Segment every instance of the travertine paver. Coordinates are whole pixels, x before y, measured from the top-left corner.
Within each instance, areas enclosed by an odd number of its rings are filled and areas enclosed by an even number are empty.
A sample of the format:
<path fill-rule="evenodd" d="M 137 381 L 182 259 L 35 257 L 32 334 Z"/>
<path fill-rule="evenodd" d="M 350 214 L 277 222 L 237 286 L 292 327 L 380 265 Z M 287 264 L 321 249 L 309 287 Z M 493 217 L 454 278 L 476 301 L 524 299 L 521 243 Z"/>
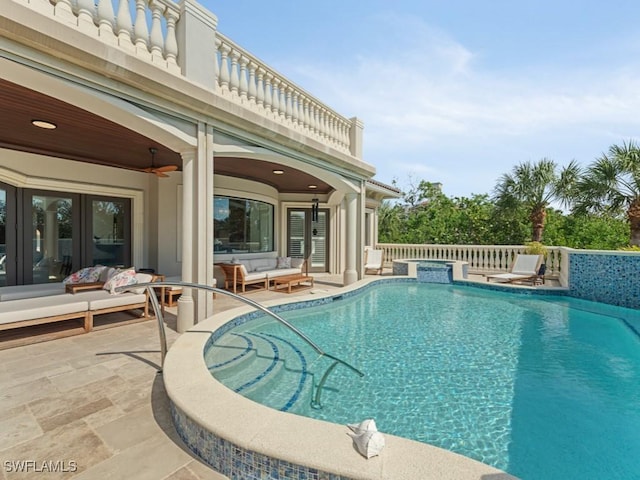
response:
<path fill-rule="evenodd" d="M 138 480 L 222 480 L 226 478 L 202 463 L 191 454 L 178 437 L 170 418 L 169 405 L 159 368 L 160 360 L 158 333 L 155 321 L 149 321 L 7 350 L 0 350 L 0 480 L 29 479 L 34 478 L 87 480 L 119 479 Z M 68 471 L 36 474 L 33 469 L 21 472 L 9 471 L 5 462 L 10 462 L 12 471 L 19 461 L 32 461 L 42 470 L 42 462 L 56 462 Z M 169 345 L 176 338 L 174 308 L 167 312 L 167 334 Z M 282 293 L 263 291 L 247 294 L 249 298 L 259 302 L 282 297 Z M 240 306 L 235 300 L 219 295 L 214 305 L 217 311 Z M 321 282 L 315 284 L 318 291 L 335 288 L 341 285 L 338 279 L 323 286 Z M 70 471 L 70 462 L 75 462 L 76 471 Z"/>

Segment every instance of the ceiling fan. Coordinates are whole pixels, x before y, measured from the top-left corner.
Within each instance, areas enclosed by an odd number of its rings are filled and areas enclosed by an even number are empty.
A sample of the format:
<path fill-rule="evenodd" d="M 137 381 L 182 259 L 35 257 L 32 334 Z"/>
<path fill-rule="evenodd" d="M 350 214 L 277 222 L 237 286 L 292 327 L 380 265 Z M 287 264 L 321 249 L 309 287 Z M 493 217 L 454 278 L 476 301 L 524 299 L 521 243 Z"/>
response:
<path fill-rule="evenodd" d="M 168 165 L 164 166 L 156 167 L 154 162 L 155 160 L 155 156 L 157 149 L 153 147 L 150 147 L 149 150 L 151 154 L 151 166 L 142 170 L 147 173 L 152 173 L 159 177 L 168 177 L 167 172 L 172 172 L 178 169 L 178 165 Z"/>

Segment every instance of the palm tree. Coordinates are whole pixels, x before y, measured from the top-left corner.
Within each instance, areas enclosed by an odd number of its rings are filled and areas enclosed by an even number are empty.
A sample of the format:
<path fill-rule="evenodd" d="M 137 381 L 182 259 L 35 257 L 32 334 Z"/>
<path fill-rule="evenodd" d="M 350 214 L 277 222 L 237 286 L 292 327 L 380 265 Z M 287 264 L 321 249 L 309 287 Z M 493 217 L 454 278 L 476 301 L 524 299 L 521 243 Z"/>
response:
<path fill-rule="evenodd" d="M 572 195 L 573 189 L 580 175 L 580 169 L 573 160 L 557 174 L 557 164 L 550 159 L 544 158 L 535 163 L 525 162 L 515 166 L 511 174 L 502 174 L 494 190 L 494 199 L 499 210 L 510 211 L 519 206 L 524 207 L 528 213 L 532 228 L 532 241 L 541 242 L 544 230 L 547 209 L 555 199 L 567 205 Z"/>
<path fill-rule="evenodd" d="M 576 185 L 573 213 L 579 214 L 592 212 L 597 213 L 603 213 L 614 216 L 625 215 L 630 226 L 630 246 L 640 246 L 640 147 L 632 141 L 624 142 L 622 146 L 612 145 L 609 149 L 608 154 L 604 154 L 588 167 L 582 178 Z"/>

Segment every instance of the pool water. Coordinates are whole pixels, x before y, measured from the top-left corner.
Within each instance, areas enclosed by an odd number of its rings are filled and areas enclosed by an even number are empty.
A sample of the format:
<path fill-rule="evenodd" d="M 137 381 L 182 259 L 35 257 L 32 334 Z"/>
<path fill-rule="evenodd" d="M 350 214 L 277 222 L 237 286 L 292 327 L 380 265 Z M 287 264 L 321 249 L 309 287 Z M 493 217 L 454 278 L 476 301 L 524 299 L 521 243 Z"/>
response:
<path fill-rule="evenodd" d="M 344 425 L 373 417 L 381 431 L 431 444 L 483 461 L 526 480 L 619 479 L 640 479 L 640 312 L 564 297 L 519 295 L 461 286 L 433 284 L 387 283 L 323 307 L 315 307 L 280 313 L 328 352 L 347 361 L 367 373 L 362 379 L 340 365 L 332 371 L 322 392 L 322 409 L 311 408 L 308 395 L 288 408 L 291 412 Z M 323 362 L 301 340 L 281 325 L 270 321 L 251 321 L 234 329 L 233 334 L 270 335 L 298 345 L 308 364 L 293 367 L 308 373 Z M 280 409 L 268 394 L 257 400 Z M 304 375 L 317 384 L 321 369 L 314 375 Z"/>

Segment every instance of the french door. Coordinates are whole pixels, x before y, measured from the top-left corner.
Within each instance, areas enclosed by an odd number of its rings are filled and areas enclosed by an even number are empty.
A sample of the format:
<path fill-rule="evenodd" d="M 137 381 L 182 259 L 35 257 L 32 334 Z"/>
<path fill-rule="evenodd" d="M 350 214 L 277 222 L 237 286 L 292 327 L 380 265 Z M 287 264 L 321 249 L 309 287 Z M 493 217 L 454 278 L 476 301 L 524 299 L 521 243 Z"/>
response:
<path fill-rule="evenodd" d="M 326 272 L 330 269 L 328 268 L 329 228 L 329 209 L 319 209 L 316 220 L 313 218 L 312 209 L 291 208 L 287 210 L 287 236 L 288 240 L 287 245 L 287 255 L 291 257 L 305 258 L 309 258 L 309 272 Z"/>
<path fill-rule="evenodd" d="M 17 273 L 17 243 L 16 239 L 17 231 L 16 225 L 17 219 L 16 206 L 17 202 L 16 195 L 16 188 L 6 184 L 0 183 L 0 286 L 12 285 L 16 283 Z"/>
<path fill-rule="evenodd" d="M 129 199 L 19 188 L 0 182 L 0 286 L 55 282 L 60 281 L 79 268 L 100 263 L 109 266 L 131 266 L 131 203 Z"/>

